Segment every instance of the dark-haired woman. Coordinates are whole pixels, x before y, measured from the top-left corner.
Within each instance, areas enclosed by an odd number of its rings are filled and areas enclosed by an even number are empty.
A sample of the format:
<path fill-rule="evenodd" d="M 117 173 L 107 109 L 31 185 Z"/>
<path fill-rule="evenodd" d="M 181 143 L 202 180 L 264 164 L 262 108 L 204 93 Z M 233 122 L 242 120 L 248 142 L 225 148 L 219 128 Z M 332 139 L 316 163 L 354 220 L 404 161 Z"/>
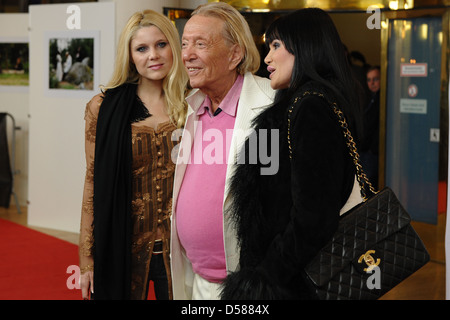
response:
<path fill-rule="evenodd" d="M 270 50 L 265 59 L 270 74 L 271 86 L 278 91 L 273 105 L 257 117 L 254 124 L 257 136 L 267 132 L 279 135 L 278 145 L 269 145 L 268 150 L 279 153 L 279 171 L 273 175 L 261 175 L 262 163 L 252 164 L 249 160 L 237 167 L 231 187 L 233 197 L 232 214 L 235 220 L 240 247 L 240 269 L 228 276 L 223 286 L 222 299 L 316 299 L 315 294 L 303 269 L 332 236 L 337 227 L 340 213 L 361 200 L 358 185 L 355 181 L 355 169 L 339 123 L 330 103 L 335 101 L 345 115 L 354 138 L 359 132 L 359 107 L 355 85 L 338 32 L 328 14 L 318 8 L 301 9 L 278 19 L 267 29 L 266 38 Z M 247 139 L 243 152 L 248 155 L 257 144 Z M 355 202 L 349 204 L 350 194 L 357 195 Z M 264 141 L 273 141 L 265 136 Z"/>

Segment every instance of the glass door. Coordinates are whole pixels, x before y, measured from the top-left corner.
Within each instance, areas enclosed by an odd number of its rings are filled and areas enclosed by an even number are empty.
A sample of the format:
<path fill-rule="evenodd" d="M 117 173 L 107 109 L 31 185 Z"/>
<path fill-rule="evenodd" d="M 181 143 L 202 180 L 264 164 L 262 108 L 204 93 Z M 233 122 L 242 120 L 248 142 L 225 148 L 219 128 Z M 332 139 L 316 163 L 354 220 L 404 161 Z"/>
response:
<path fill-rule="evenodd" d="M 438 204 L 440 129 L 442 32 L 442 17 L 428 17 L 389 20 L 389 26 L 387 54 L 386 93 L 386 158 L 385 185 L 391 187 L 398 196 L 405 208 L 410 214 L 413 220 L 437 224 Z"/>

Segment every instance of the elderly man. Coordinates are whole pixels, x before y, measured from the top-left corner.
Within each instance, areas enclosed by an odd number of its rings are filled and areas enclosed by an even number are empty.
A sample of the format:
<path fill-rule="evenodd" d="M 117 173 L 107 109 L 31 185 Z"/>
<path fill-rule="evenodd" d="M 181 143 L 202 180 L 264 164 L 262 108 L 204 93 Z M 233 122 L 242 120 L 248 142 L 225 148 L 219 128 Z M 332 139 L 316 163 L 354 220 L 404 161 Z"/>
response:
<path fill-rule="evenodd" d="M 235 270 L 239 259 L 239 251 L 233 225 L 226 213 L 229 180 L 241 145 L 249 131 L 252 119 L 272 103 L 274 94 L 268 79 L 258 77 L 253 74 L 259 69 L 260 57 L 247 23 L 243 17 L 236 9 L 222 2 L 216 2 L 202 5 L 195 10 L 185 26 L 182 38 L 182 57 L 190 78 L 190 84 L 194 89 L 187 98 L 189 106 L 188 114 L 179 152 L 175 175 L 173 200 L 171 254 L 173 290 L 174 299 L 204 299 L 213 300 L 219 298 L 220 285 L 228 273 Z"/>

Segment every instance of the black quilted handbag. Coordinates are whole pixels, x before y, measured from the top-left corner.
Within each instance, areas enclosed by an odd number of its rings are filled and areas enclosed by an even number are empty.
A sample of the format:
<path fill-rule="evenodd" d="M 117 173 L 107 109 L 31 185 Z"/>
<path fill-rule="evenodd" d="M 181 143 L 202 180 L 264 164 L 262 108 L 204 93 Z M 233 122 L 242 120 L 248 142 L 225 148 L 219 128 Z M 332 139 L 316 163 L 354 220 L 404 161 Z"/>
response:
<path fill-rule="evenodd" d="M 305 270 L 318 297 L 323 300 L 373 300 L 379 298 L 427 263 L 430 258 L 429 254 L 421 239 L 410 224 L 411 218 L 390 188 L 386 187 L 381 192 L 376 192 L 368 180 L 362 169 L 356 147 L 342 112 L 335 103 L 330 103 L 339 120 L 351 154 L 357 169 L 357 179 L 359 183 L 363 202 L 359 204 L 341 216 L 337 230 L 330 241 L 324 246 L 318 254 L 307 266 Z M 369 188 L 373 195 L 367 199 L 365 185 Z M 307 92 L 303 95 L 312 94 L 324 97 L 320 93 Z M 289 116 L 292 112 L 293 105 L 289 111 Z"/>

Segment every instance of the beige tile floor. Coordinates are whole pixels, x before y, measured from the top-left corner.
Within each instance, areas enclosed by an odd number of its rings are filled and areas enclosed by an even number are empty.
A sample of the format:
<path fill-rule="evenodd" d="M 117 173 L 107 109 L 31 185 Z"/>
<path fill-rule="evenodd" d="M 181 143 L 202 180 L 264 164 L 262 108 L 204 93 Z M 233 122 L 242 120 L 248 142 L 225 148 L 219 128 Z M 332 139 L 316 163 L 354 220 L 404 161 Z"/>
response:
<path fill-rule="evenodd" d="M 445 236 L 446 214 L 440 214 L 437 225 L 433 225 L 419 222 L 413 222 L 413 226 L 422 239 L 430 253 L 431 258 L 430 262 L 382 297 L 381 300 L 445 300 L 445 249 L 444 244 Z M 21 208 L 22 213 L 18 213 L 15 207 L 11 206 L 8 210 L 0 207 L 0 218 L 6 219 L 67 241 L 71 243 L 78 244 L 78 233 L 72 233 L 49 229 L 39 228 L 28 226 L 27 221 L 27 211 L 25 207 Z"/>

